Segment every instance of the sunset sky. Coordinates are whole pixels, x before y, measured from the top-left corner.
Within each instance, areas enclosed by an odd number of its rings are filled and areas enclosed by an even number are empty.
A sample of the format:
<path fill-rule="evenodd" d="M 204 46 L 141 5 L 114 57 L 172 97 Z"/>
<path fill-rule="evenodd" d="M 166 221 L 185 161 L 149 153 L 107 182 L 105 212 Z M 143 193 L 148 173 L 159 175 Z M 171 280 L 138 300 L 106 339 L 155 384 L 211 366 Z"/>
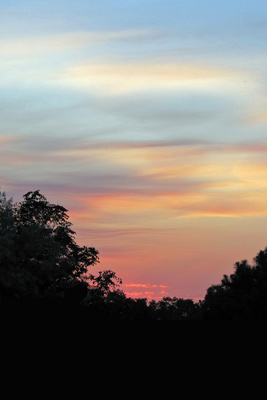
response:
<path fill-rule="evenodd" d="M 163 296 L 173 296 L 198 300 L 204 297 L 209 286 L 220 282 L 224 274 L 233 273 L 233 263 L 242 259 L 251 260 L 267 244 L 267 0 L 0 0 L 0 187 L 17 202 L 27 191 L 40 189 L 50 202 L 61 204 L 68 209 L 78 244 L 96 247 L 100 253 L 100 264 L 90 272 L 111 268 L 123 281 L 122 289 L 130 296 L 159 299 Z"/>

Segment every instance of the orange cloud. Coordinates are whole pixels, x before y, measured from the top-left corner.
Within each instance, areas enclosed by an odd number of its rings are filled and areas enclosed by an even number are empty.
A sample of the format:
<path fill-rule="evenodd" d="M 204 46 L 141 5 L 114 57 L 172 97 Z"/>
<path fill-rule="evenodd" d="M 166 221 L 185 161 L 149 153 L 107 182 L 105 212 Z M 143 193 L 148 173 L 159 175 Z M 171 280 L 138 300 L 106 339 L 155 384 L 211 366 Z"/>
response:
<path fill-rule="evenodd" d="M 267 164 L 266 159 L 267 145 L 263 144 L 243 143 L 223 146 L 195 143 L 163 142 L 161 146 L 159 142 L 129 143 L 95 144 L 90 147 L 70 143 L 66 148 L 57 147 L 52 153 L 47 150 L 40 153 L 29 153 L 28 143 L 21 142 L 19 148 L 15 138 L 5 136 L 1 139 L 2 145 L 0 151 L 2 163 L 12 172 L 12 167 L 19 163 L 29 167 L 33 176 L 42 177 L 43 183 L 47 181 L 48 189 L 50 173 L 56 169 L 60 176 L 56 191 L 65 190 L 73 217 L 81 229 L 90 226 L 94 229 L 118 229 L 125 228 L 125 221 L 131 229 L 150 228 L 167 228 L 170 221 L 183 217 L 216 216 L 232 217 L 266 215 L 267 175 Z M 72 165 L 72 189 L 68 185 L 69 176 L 66 171 Z M 35 162 L 34 170 L 30 167 Z M 64 182 L 64 170 L 66 178 Z"/>
<path fill-rule="evenodd" d="M 122 149 L 120 146 L 106 149 L 100 148 L 63 152 L 62 157 L 90 157 L 94 157 L 94 161 L 105 160 L 106 166 L 121 166 L 122 175 L 131 177 L 135 177 L 134 183 L 131 187 L 130 178 L 127 186 L 118 187 L 113 189 L 110 185 L 112 178 L 108 179 L 108 171 L 103 172 L 106 174 L 105 187 L 97 192 L 97 188 L 90 194 L 79 195 L 79 203 L 83 206 L 77 213 L 77 218 L 80 211 L 80 221 L 85 226 L 91 221 L 106 227 L 112 226 L 119 227 L 126 217 L 129 224 L 134 227 L 163 227 L 169 220 L 189 216 L 218 216 L 235 217 L 266 214 L 265 200 L 267 191 L 267 165 L 265 158 L 266 146 L 241 144 L 222 147 L 210 146 L 150 146 L 130 148 L 126 146 Z"/>

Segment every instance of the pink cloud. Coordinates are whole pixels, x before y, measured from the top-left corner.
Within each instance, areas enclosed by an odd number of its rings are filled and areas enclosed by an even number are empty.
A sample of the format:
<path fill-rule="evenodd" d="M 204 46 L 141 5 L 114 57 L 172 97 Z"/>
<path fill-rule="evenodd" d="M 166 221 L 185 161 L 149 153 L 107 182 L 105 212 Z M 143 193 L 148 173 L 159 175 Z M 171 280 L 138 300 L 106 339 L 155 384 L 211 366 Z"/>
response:
<path fill-rule="evenodd" d="M 167 288 L 167 286 L 165 285 L 148 284 L 135 283 L 131 284 L 126 284 L 123 286 L 130 287 L 134 287 L 151 288 Z"/>

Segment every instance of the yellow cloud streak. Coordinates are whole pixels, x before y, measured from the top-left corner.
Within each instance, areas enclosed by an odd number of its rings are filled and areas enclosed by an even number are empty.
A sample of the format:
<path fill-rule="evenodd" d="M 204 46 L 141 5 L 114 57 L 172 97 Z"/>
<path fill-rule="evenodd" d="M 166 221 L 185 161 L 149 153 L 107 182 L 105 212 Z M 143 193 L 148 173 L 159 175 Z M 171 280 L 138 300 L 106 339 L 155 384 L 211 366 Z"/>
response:
<path fill-rule="evenodd" d="M 119 226 L 124 226 L 124 222 L 126 216 L 129 226 L 134 226 L 167 227 L 171 220 L 188 217 L 244 217 L 266 215 L 267 211 L 266 199 L 267 191 L 266 189 L 264 198 L 248 193 L 244 196 L 224 196 L 199 193 L 201 194 L 191 193 L 183 194 L 163 193 L 159 192 L 149 196 L 138 193 L 131 195 L 122 195 L 88 196 L 82 220 L 90 220 L 90 224 L 96 226 Z M 86 208 L 92 211 L 87 214 Z M 78 212 L 76 218 L 80 215 Z"/>
<path fill-rule="evenodd" d="M 144 90 L 162 88 L 172 90 L 192 88 L 196 90 L 204 87 L 208 90 L 212 90 L 218 86 L 223 90 L 234 90 L 243 88 L 243 80 L 248 78 L 248 74 L 240 71 L 213 67 L 205 65 L 164 63 L 157 63 L 147 62 L 149 63 L 121 64 L 96 64 L 77 66 L 71 68 L 59 77 L 62 82 L 80 87 L 87 90 L 92 88 L 98 90 L 100 94 L 109 94 L 113 95 Z"/>
<path fill-rule="evenodd" d="M 169 218 L 176 218 L 176 216 L 227 216 L 232 217 L 258 215 L 267 214 L 267 163 L 260 159 L 255 162 L 255 152 L 251 153 L 241 146 L 242 154 L 238 154 L 238 148 L 231 152 L 227 149 L 220 152 L 199 149 L 189 146 L 189 148 L 162 148 L 122 149 L 97 150 L 94 154 L 109 163 L 122 165 L 124 170 L 129 170 L 142 180 L 144 178 L 150 187 L 158 188 L 150 193 L 144 187 L 133 191 L 132 194 L 127 193 L 101 195 L 92 197 L 87 201 L 100 212 L 123 215 L 136 214 L 144 215 L 145 212 L 151 217 L 153 213 L 158 216 Z"/>
<path fill-rule="evenodd" d="M 251 148 L 247 144 L 219 150 L 213 147 L 192 145 L 183 146 L 143 147 L 139 146 L 135 148 L 127 147 L 103 147 L 63 150 L 37 156 L 40 162 L 49 160 L 51 166 L 55 162 L 65 165 L 65 161 L 72 162 L 77 160 L 83 176 L 94 176 L 94 172 L 86 168 L 86 159 L 93 160 L 101 169 L 99 173 L 99 183 L 103 174 L 106 183 L 111 169 L 120 170 L 125 183 L 128 174 L 134 178 L 134 183 L 113 193 L 108 184 L 105 191 L 105 184 L 99 193 L 94 189 L 93 195 L 78 195 L 81 206 L 79 210 L 75 210 L 75 218 L 81 221 L 92 222 L 95 226 L 99 224 L 114 224 L 120 227 L 120 222 L 127 217 L 135 227 L 142 224 L 156 227 L 166 225 L 166 221 L 176 218 L 192 216 L 224 216 L 233 217 L 259 215 L 267 215 L 267 164 L 263 146 L 258 145 Z M 15 162 L 31 162 L 26 153 L 17 158 Z M 2 156 L 6 164 L 14 163 L 14 158 L 10 156 L 8 161 L 3 152 Z M 8 137 L 3 137 L 2 144 L 6 142 Z"/>

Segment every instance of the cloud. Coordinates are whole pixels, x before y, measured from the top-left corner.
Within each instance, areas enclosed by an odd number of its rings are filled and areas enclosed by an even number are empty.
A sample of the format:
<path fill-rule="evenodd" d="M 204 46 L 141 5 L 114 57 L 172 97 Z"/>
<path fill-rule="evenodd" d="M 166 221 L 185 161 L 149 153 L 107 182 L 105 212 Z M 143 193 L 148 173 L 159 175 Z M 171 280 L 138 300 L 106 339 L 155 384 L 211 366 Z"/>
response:
<path fill-rule="evenodd" d="M 10 145 L 19 144 L 23 139 L 18 135 L 0 135 L 0 146 L 6 146 Z"/>
<path fill-rule="evenodd" d="M 100 232 L 103 227 L 107 230 L 106 237 L 114 235 L 119 236 L 124 234 L 144 235 L 149 233 L 145 229 L 165 229 L 168 225 L 168 221 L 183 217 L 216 216 L 234 217 L 258 215 L 266 215 L 267 211 L 266 201 L 267 191 L 266 181 L 267 177 L 267 165 L 266 160 L 267 144 L 246 142 L 227 144 L 219 144 L 196 140 L 167 140 L 116 142 L 91 142 L 81 138 L 75 142 L 75 137 L 65 141 L 56 138 L 54 142 L 51 138 L 21 137 L 0 136 L 0 165 L 7 187 L 11 187 L 13 182 L 20 182 L 20 187 L 25 186 L 27 190 L 39 188 L 48 192 L 56 192 L 63 198 L 70 198 L 69 203 L 72 208 L 75 203 L 80 205 L 71 210 L 81 229 L 90 225 L 94 232 Z M 125 220 L 129 226 L 130 231 L 125 231 Z M 6 187 L 1 188 L 7 191 Z"/>
<path fill-rule="evenodd" d="M 53 52 L 81 46 L 90 46 L 104 42 L 108 42 L 126 40 L 138 40 L 153 36 L 155 33 L 150 29 L 131 29 L 127 30 L 107 31 L 82 31 L 70 32 L 59 34 L 55 34 L 33 37 L 20 37 L 13 39 L 0 39 L 0 55 L 6 57 L 14 57 L 25 55 L 33 55 L 42 53 Z"/>
<path fill-rule="evenodd" d="M 161 297 L 166 297 L 168 294 L 167 290 L 168 286 L 166 285 L 157 284 L 141 283 L 126 283 L 122 285 L 122 287 L 127 297 L 128 296 L 133 298 L 137 297 L 141 297 L 149 299 L 148 300 L 156 299 L 158 300 L 163 298 Z M 139 289 L 139 291 L 128 291 L 132 289 Z M 146 290 L 148 289 L 154 289 L 152 290 Z"/>
<path fill-rule="evenodd" d="M 65 69 L 66 65 L 71 66 L 77 57 L 76 51 L 79 50 L 79 54 L 78 58 L 87 59 L 89 53 L 87 47 L 92 47 L 119 41 L 123 41 L 127 43 L 138 40 L 142 40 L 152 38 L 157 34 L 153 29 L 146 28 L 142 29 L 131 29 L 108 31 L 80 31 L 42 35 L 33 37 L 29 36 L 12 38 L 4 38 L 0 39 L 0 83 L 2 87 L 26 87 L 38 85 L 40 91 L 40 84 L 44 87 L 63 86 L 59 79 L 60 71 Z"/>
<path fill-rule="evenodd" d="M 149 284 L 145 283 L 147 284 L 139 283 L 129 283 L 131 284 L 126 284 L 123 286 L 127 287 L 144 288 L 167 288 L 167 286 L 165 285 Z"/>
<path fill-rule="evenodd" d="M 266 124 L 267 120 L 267 112 L 265 111 L 261 112 L 255 112 L 257 113 L 247 115 L 242 118 L 242 121 L 246 123 L 247 124 Z"/>
<path fill-rule="evenodd" d="M 168 90 L 201 90 L 206 89 L 207 91 L 217 89 L 226 90 L 239 89 L 243 86 L 242 81 L 249 74 L 240 71 L 223 68 L 214 67 L 207 65 L 189 64 L 181 65 L 183 64 L 167 63 L 146 62 L 142 63 L 131 63 L 133 64 L 119 63 L 113 64 L 109 63 L 84 65 L 73 67 L 68 70 L 59 77 L 59 80 L 68 85 L 73 85 L 84 90 L 97 90 L 100 95 L 118 95 L 130 92 L 135 92 L 147 90 L 163 89 Z"/>

